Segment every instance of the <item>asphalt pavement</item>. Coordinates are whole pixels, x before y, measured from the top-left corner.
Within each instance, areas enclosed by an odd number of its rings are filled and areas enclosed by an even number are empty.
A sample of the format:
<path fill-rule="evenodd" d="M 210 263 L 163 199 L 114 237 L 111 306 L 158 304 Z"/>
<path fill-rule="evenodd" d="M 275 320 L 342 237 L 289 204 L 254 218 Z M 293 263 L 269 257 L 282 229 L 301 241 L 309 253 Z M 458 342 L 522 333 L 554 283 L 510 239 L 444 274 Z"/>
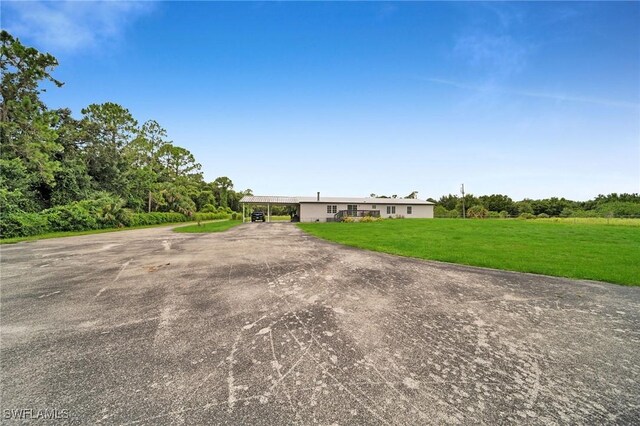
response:
<path fill-rule="evenodd" d="M 1 246 L 0 339 L 0 406 L 3 420 L 55 416 L 60 423 L 85 424 L 478 424 L 640 424 L 640 288 L 476 268 L 410 259 L 340 246 L 311 237 L 289 223 L 253 223 L 215 234 L 178 234 L 165 227 L 47 240 Z"/>

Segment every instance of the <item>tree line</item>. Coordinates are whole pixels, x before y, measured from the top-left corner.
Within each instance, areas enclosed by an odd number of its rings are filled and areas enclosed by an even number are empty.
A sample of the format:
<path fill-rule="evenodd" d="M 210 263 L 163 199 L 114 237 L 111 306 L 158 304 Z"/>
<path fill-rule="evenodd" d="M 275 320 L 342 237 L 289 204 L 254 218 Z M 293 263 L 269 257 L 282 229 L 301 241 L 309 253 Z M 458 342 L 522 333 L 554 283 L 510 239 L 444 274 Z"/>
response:
<path fill-rule="evenodd" d="M 514 201 L 508 195 L 497 194 L 477 196 L 470 194 L 464 195 L 464 203 L 467 217 L 481 218 L 490 217 L 521 217 L 525 218 L 542 217 L 607 217 L 640 218 L 640 194 L 636 193 L 631 194 L 627 193 L 619 194 L 614 193 L 606 195 L 599 195 L 593 199 L 586 201 L 575 201 L 554 197 L 543 199 L 530 199 L 526 198 L 520 201 Z M 436 200 L 431 198 L 427 200 L 435 203 L 434 213 L 435 217 L 462 217 L 463 205 L 463 198 L 456 195 L 448 194 Z"/>
<path fill-rule="evenodd" d="M 0 203 L 2 210 L 0 221 L 0 237 L 28 235 L 45 232 L 131 225 L 201 218 L 227 217 L 240 209 L 239 201 L 243 195 L 251 194 L 251 190 L 235 191 L 231 178 L 220 177 L 211 182 L 204 181 L 200 165 L 190 151 L 169 141 L 165 128 L 152 119 L 140 124 L 126 108 L 115 103 L 91 104 L 81 110 L 81 117 L 75 118 L 69 108 L 49 109 L 40 97 L 45 85 L 61 88 L 63 84 L 51 75 L 58 63 L 55 57 L 24 45 L 5 30 L 0 32 L 1 103 L 0 108 Z"/>

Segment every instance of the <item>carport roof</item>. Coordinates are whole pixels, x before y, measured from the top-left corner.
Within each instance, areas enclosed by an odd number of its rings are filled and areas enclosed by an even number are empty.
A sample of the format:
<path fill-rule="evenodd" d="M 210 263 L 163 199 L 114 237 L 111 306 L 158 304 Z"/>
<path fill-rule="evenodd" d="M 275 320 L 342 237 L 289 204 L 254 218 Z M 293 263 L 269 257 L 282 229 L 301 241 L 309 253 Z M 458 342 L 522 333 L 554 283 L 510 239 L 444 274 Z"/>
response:
<path fill-rule="evenodd" d="M 299 204 L 299 197 L 294 197 L 272 196 L 244 196 L 240 201 L 241 203 L 258 204 Z"/>
<path fill-rule="evenodd" d="M 241 203 L 256 204 L 288 204 L 311 203 L 329 203 L 378 204 L 393 204 L 422 205 L 432 205 L 433 203 L 428 201 L 416 199 L 392 198 L 335 197 L 320 197 L 319 200 L 315 197 L 294 197 L 272 196 L 244 196 L 240 201 Z"/>

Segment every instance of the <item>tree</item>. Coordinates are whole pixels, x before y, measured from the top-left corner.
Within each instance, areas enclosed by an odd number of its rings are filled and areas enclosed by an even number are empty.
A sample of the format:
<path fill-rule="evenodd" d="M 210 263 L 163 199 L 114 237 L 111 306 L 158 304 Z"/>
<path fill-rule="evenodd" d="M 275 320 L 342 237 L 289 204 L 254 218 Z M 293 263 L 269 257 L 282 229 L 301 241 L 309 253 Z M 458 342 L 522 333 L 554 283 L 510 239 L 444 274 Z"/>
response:
<path fill-rule="evenodd" d="M 511 198 L 505 195 L 499 194 L 493 194 L 491 195 L 478 197 L 478 199 L 482 206 L 483 206 L 490 211 L 498 212 L 503 211 L 507 211 L 511 215 L 517 215 L 517 209 L 515 204 Z"/>
<path fill-rule="evenodd" d="M 81 148 L 82 142 L 82 129 L 81 122 L 73 118 L 69 109 L 61 109 L 56 111 L 59 120 L 55 128 L 58 137 L 57 142 L 62 146 L 62 150 L 54 154 L 54 158 L 60 163 L 60 167 L 54 176 L 55 183 L 47 189 L 47 206 L 54 206 L 68 204 L 75 201 L 79 201 L 90 197 L 93 191 L 91 178 L 88 173 L 83 152 Z"/>
<path fill-rule="evenodd" d="M 167 143 L 162 146 L 158 152 L 158 161 L 162 166 L 165 173 L 169 180 L 175 180 L 183 178 L 194 180 L 198 182 L 202 180 L 201 165 L 197 163 L 192 153 L 186 149 Z"/>
<path fill-rule="evenodd" d="M 528 199 L 523 200 L 516 203 L 517 212 L 518 216 L 522 215 L 523 214 L 533 214 L 533 209 L 531 205 L 532 200 Z"/>
<path fill-rule="evenodd" d="M 0 33 L 0 68 L 2 76 L 0 90 L 2 101 L 0 105 L 0 121 L 8 123 L 12 118 L 13 107 L 27 99 L 41 111 L 46 109 L 38 95 L 44 90 L 39 87 L 43 80 L 51 81 L 56 87 L 61 87 L 63 83 L 53 78 L 50 72 L 58 65 L 57 59 L 49 54 L 44 54 L 33 48 L 25 46 L 3 29 Z"/>
<path fill-rule="evenodd" d="M 167 140 L 167 133 L 165 129 L 161 127 L 159 123 L 154 120 L 148 120 L 141 126 L 133 140 L 126 146 L 125 155 L 130 164 L 136 167 L 148 168 L 156 173 L 160 172 L 158 165 L 158 158 L 161 151 L 165 145 L 170 145 L 172 142 Z"/>
<path fill-rule="evenodd" d="M 218 205 L 225 207 L 229 207 L 229 192 L 233 187 L 233 182 L 228 177 L 224 176 L 215 179 L 213 183 L 214 191 Z"/>
<path fill-rule="evenodd" d="M 418 191 L 414 191 L 409 194 L 409 195 L 404 198 L 408 199 L 417 199 L 417 197 Z"/>
<path fill-rule="evenodd" d="M 52 77 L 50 73 L 59 63 L 51 54 L 42 54 L 35 49 L 25 46 L 3 29 L 0 33 L 0 69 L 2 76 L 0 90 L 1 99 L 0 106 L 0 134 L 1 158 L 7 160 L 17 159 L 23 164 L 29 180 L 29 192 L 41 204 L 43 197 L 42 190 L 55 185 L 55 173 L 60 170 L 60 164 L 54 155 L 63 149 L 57 141 L 58 136 L 54 128 L 58 118 L 54 111 L 49 111 L 39 97 L 43 90 L 40 86 L 43 81 L 49 81 L 59 87 L 63 84 Z"/>
<path fill-rule="evenodd" d="M 471 206 L 478 205 L 481 203 L 480 202 L 476 197 L 469 193 L 467 193 L 464 197 L 465 206 Z M 462 197 L 459 197 L 457 202 L 456 203 L 455 208 L 461 217 L 462 217 Z"/>
<path fill-rule="evenodd" d="M 459 200 L 459 197 L 455 195 L 449 194 L 445 196 L 441 196 L 439 200 L 437 202 L 438 205 L 442 206 L 447 210 L 454 210 Z"/>
<path fill-rule="evenodd" d="M 95 182 L 96 189 L 104 190 L 117 194 L 126 199 L 130 199 L 127 189 L 126 173 L 130 165 L 123 154 L 123 150 L 133 139 L 137 131 L 137 122 L 126 108 L 114 103 L 108 102 L 101 104 L 92 104 L 82 110 L 83 117 L 82 121 L 85 153 L 88 172 Z"/>

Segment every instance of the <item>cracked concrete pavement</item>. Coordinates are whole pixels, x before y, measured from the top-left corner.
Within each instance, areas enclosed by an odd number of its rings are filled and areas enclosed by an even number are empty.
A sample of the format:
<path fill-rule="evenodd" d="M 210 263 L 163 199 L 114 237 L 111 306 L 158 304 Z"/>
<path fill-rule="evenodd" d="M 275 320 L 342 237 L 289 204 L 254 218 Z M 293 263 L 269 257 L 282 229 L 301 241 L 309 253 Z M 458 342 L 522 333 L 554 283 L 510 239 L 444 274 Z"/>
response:
<path fill-rule="evenodd" d="M 416 260 L 339 246 L 307 235 L 290 223 L 246 224 L 218 234 L 176 234 L 169 228 L 144 229 L 1 246 L 1 409 L 68 410 L 66 423 L 85 424 L 426 424 L 515 423 L 540 424 L 640 423 L 640 288 L 499 271 Z"/>

